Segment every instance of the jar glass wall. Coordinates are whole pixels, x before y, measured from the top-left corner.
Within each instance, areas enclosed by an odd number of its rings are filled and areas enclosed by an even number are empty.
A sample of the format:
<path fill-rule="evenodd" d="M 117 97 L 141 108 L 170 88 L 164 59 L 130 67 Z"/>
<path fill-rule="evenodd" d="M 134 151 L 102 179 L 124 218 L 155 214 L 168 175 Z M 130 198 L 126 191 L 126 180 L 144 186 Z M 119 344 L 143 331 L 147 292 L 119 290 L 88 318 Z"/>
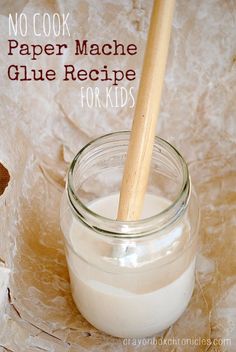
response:
<path fill-rule="evenodd" d="M 188 305 L 193 290 L 199 214 L 196 196 L 190 180 L 187 165 L 175 148 L 165 141 L 156 136 L 149 181 L 145 202 L 143 217 L 140 221 L 124 222 L 115 220 L 118 207 L 118 198 L 129 141 L 129 132 L 119 132 L 101 137 L 85 146 L 74 159 L 69 170 L 67 184 L 62 200 L 61 211 L 61 226 L 65 240 L 65 245 L 73 298 L 82 315 L 97 328 L 109 334 L 120 337 L 146 337 L 161 332 L 177 320 Z"/>

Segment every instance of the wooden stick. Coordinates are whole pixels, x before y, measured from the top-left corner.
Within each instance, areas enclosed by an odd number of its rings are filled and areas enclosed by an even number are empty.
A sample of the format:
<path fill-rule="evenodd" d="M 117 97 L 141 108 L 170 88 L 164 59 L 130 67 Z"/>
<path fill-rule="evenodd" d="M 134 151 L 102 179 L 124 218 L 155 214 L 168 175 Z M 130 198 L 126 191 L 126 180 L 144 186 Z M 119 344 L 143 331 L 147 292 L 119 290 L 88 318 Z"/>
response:
<path fill-rule="evenodd" d="M 117 219 L 125 221 L 138 220 L 142 211 L 144 198 L 147 186 L 156 128 L 157 120 L 160 108 L 161 96 L 164 78 L 169 45 L 175 0 L 154 0 L 154 3 L 149 32 L 142 73 L 133 123 L 132 129 L 122 183 L 120 195 L 118 215 Z"/>

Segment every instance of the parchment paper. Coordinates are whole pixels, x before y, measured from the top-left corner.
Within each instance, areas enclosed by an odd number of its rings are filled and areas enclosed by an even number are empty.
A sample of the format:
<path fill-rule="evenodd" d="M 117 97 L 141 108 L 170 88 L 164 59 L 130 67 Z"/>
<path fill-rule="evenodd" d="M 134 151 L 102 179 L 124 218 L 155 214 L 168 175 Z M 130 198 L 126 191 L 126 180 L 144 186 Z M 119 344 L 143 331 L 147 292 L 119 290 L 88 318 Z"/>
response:
<path fill-rule="evenodd" d="M 0 64 L 1 73 L 0 118 L 0 161 L 10 173 L 10 182 L 0 198 L 0 263 L 0 351 L 26 352 L 31 351 L 151 351 L 185 352 L 194 351 L 236 351 L 236 284 L 235 277 L 236 263 L 235 250 L 236 220 L 236 52 L 236 2 L 232 0 L 177 0 L 162 106 L 158 127 L 158 135 L 166 139 L 178 148 L 188 162 L 193 182 L 198 192 L 202 217 L 200 231 L 200 252 L 197 265 L 196 286 L 191 303 L 181 318 L 164 334 L 165 339 L 190 338 L 211 339 L 211 345 L 153 345 L 149 343 L 141 346 L 125 345 L 124 341 L 105 335 L 88 324 L 76 309 L 71 297 L 62 238 L 59 226 L 59 204 L 63 188 L 66 171 L 73 156 L 86 142 L 104 133 L 130 128 L 133 110 L 127 107 L 102 109 L 81 108 L 78 103 L 78 82 L 66 83 L 58 80 L 49 84 L 44 82 L 14 82 L 7 79 L 7 67 L 11 64 L 24 64 L 26 58 L 18 56 L 7 56 L 8 12 L 21 11 L 27 14 L 48 12 L 71 13 L 70 27 L 73 34 L 71 38 L 60 38 L 60 42 L 69 42 L 79 37 L 101 42 L 115 39 L 137 43 L 139 52 L 135 59 L 130 57 L 122 61 L 122 65 L 134 67 L 139 75 L 144 50 L 151 5 L 151 1 L 111 0 L 90 0 L 44 1 L 0 1 L 0 39 L 1 43 Z M 43 57 L 36 62 L 26 61 L 34 67 L 53 67 L 59 69 L 64 61 L 84 66 L 95 64 L 91 57 L 71 57 Z M 32 35 L 26 38 L 17 38 L 25 42 L 38 43 L 55 42 L 55 38 L 36 38 Z M 230 339 L 230 345 L 214 346 L 213 339 Z M 121 63 L 113 58 L 106 62 L 113 67 Z M 96 65 L 103 65 L 104 57 L 96 57 Z M 134 85 L 137 92 L 138 79 Z"/>

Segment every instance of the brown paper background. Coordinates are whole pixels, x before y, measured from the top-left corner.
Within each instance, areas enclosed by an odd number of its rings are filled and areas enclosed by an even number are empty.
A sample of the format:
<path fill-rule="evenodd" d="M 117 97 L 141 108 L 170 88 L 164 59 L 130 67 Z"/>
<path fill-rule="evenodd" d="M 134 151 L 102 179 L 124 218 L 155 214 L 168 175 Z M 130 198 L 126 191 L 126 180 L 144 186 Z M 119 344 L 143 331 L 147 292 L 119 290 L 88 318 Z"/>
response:
<path fill-rule="evenodd" d="M 64 61 L 86 67 L 104 65 L 104 57 L 81 57 L 79 62 L 72 54 L 66 58 L 42 57 L 35 62 L 19 56 L 7 57 L 8 19 L 6 14 L 22 11 L 29 15 L 36 12 L 71 12 L 70 30 L 74 35 L 70 38 L 60 38 L 60 42 L 72 43 L 75 38 L 85 38 L 89 40 L 102 42 L 114 39 L 137 43 L 140 55 L 123 59 L 107 58 L 106 63 L 112 67 L 135 67 L 139 76 L 152 1 L 110 0 L 44 1 L 0 1 L 0 63 L 1 75 L 0 98 L 0 161 L 10 173 L 10 181 L 5 191 L 0 197 L 0 351 L 28 352 L 41 351 L 71 352 L 80 351 L 145 351 L 178 352 L 223 351 L 234 352 L 236 348 L 236 283 L 235 279 L 236 261 L 235 257 L 236 213 L 236 10 L 236 0 L 177 0 L 161 112 L 158 124 L 158 134 L 176 146 L 187 160 L 199 198 L 201 210 L 200 245 L 201 250 L 198 258 L 195 291 L 189 307 L 176 324 L 166 331 L 164 338 L 183 338 L 210 339 L 210 345 L 162 345 L 126 346 L 122 340 L 110 337 L 98 331 L 86 322 L 77 311 L 71 297 L 61 234 L 59 227 L 59 203 L 69 162 L 80 147 L 93 138 L 108 132 L 130 128 L 133 110 L 128 108 L 100 109 L 81 109 L 78 103 L 78 81 L 67 85 L 59 80 L 49 83 L 10 82 L 6 75 L 8 64 L 25 64 L 37 67 L 54 67 L 59 71 Z M 20 41 L 36 43 L 56 42 L 54 37 L 36 39 L 32 35 Z M 223 339 L 230 339 L 231 345 L 214 346 L 214 338 L 217 344 Z M 1 181 L 4 176 L 1 168 Z"/>

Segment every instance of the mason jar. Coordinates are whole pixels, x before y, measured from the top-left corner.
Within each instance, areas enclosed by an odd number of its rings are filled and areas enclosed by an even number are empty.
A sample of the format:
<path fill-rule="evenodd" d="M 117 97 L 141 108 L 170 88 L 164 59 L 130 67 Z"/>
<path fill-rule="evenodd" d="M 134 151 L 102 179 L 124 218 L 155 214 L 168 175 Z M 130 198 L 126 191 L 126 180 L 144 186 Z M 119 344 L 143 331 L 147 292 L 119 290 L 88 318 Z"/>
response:
<path fill-rule="evenodd" d="M 163 139 L 156 137 L 153 152 L 149 181 L 145 198 L 143 216 L 139 221 L 116 221 L 120 189 L 130 134 L 129 132 L 118 132 L 103 136 L 91 142 L 81 149 L 72 162 L 68 174 L 67 182 L 61 205 L 61 227 L 64 235 L 66 256 L 69 271 L 72 295 L 75 303 L 82 315 L 95 327 L 108 334 L 119 337 L 146 337 L 162 332 L 178 319 L 187 307 L 193 292 L 195 276 L 195 264 L 197 249 L 197 238 L 199 219 L 199 211 L 196 195 L 191 182 L 187 165 L 183 158 L 175 148 Z"/>

